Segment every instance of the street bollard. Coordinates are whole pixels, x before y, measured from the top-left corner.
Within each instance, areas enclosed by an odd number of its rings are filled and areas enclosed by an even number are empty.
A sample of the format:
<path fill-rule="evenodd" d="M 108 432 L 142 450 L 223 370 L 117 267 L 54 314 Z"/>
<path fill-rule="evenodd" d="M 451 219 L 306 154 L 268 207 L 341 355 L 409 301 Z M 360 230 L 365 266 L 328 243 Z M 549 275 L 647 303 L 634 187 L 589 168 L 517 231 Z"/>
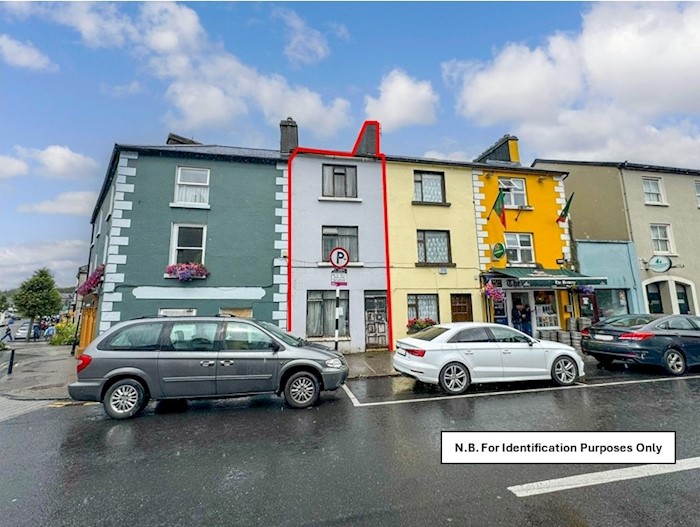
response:
<path fill-rule="evenodd" d="M 14 357 L 15 353 L 15 349 L 11 349 L 10 352 L 10 356 L 9 360 L 7 373 L 8 375 L 12 374 L 13 368 Z"/>

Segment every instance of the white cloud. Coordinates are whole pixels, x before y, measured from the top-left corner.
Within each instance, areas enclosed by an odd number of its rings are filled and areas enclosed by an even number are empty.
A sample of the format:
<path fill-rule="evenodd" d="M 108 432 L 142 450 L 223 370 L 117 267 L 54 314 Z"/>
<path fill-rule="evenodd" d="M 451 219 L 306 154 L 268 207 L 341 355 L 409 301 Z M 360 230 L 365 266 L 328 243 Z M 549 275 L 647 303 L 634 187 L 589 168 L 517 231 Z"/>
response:
<path fill-rule="evenodd" d="M 595 3 L 583 14 L 581 30 L 574 34 L 553 34 L 542 46 L 530 47 L 520 44 L 508 44 L 488 62 L 450 61 L 442 64 L 445 85 L 457 87 L 456 109 L 461 115 L 482 125 L 507 124 L 538 156 L 591 160 L 640 162 L 678 166 L 700 166 L 699 98 L 700 82 L 700 3 Z"/>
<path fill-rule="evenodd" d="M 142 87 L 138 80 L 134 80 L 127 84 L 115 85 L 109 85 L 105 83 L 100 83 L 100 92 L 115 98 L 120 98 L 126 96 L 133 95 L 143 92 Z"/>
<path fill-rule="evenodd" d="M 14 147 L 20 156 L 26 159 L 30 159 L 38 164 L 35 171 L 40 172 L 39 175 L 61 179 L 82 179 L 94 176 L 99 166 L 96 161 L 86 156 L 72 151 L 66 146 L 52 145 L 42 150 L 19 147 Z"/>
<path fill-rule="evenodd" d="M 89 216 L 92 212 L 98 196 L 96 192 L 86 191 L 79 191 L 77 192 L 67 192 L 59 194 L 53 199 L 31 204 L 22 204 L 17 207 L 18 212 L 27 213 L 52 214 L 57 214 L 83 216 Z"/>
<path fill-rule="evenodd" d="M 328 24 L 328 26 L 332 34 L 339 39 L 347 41 L 350 40 L 350 33 L 346 25 L 339 23 L 332 22 Z"/>
<path fill-rule="evenodd" d="M 50 71 L 58 71 L 58 66 L 52 62 L 49 58 L 34 47 L 32 43 L 28 42 L 23 43 L 16 40 L 7 35 L 3 34 L 0 37 L 0 56 L 9 65 L 28 69 Z"/>
<path fill-rule="evenodd" d="M 433 89 L 430 81 L 420 81 L 411 77 L 399 69 L 394 69 L 383 78 L 379 87 L 380 94 L 379 98 L 365 96 L 365 113 L 367 118 L 377 120 L 381 123 L 384 131 L 390 131 L 412 125 L 426 125 L 433 124 L 436 120 L 435 112 L 439 97 Z"/>
<path fill-rule="evenodd" d="M 324 35 L 320 32 L 308 26 L 306 22 L 291 9 L 275 9 L 272 16 L 283 21 L 287 30 L 287 43 L 284 50 L 285 56 L 294 64 L 313 64 L 321 61 L 330 55 L 330 49 L 327 41 Z"/>
<path fill-rule="evenodd" d="M 89 251 L 89 243 L 81 240 L 68 240 L 52 241 L 48 236 L 44 242 L 25 245 L 4 246 L 0 248 L 0 290 L 10 289 L 15 287 L 28 278 L 39 268 L 48 267 L 54 274 L 54 279 L 59 287 L 65 287 L 75 285 L 78 267 L 87 263 Z"/>
<path fill-rule="evenodd" d="M 447 153 L 445 152 L 431 150 L 424 153 L 422 157 L 426 158 L 443 160 L 447 160 L 463 162 L 468 162 L 473 160 L 477 156 L 469 156 L 463 151 L 456 151 Z"/>
<path fill-rule="evenodd" d="M 25 175 L 29 172 L 29 165 L 23 160 L 13 157 L 0 155 L 0 179 L 10 178 Z"/>

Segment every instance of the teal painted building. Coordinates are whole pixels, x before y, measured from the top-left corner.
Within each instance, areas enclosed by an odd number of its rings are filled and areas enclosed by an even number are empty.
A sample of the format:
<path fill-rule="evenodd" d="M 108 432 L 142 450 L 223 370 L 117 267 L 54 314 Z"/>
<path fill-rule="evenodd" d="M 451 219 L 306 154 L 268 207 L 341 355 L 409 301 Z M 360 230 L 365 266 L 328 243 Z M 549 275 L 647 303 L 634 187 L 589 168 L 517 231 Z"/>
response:
<path fill-rule="evenodd" d="M 87 301 L 96 307 L 94 334 L 99 334 L 117 322 L 142 316 L 191 314 L 203 316 L 230 313 L 286 324 L 286 251 L 287 247 L 286 204 L 286 160 L 278 151 L 202 145 L 189 143 L 157 146 L 115 145 L 109 166 L 91 221 L 93 228 L 88 275 L 104 264 L 103 281 Z M 165 272 L 169 265 L 189 262 L 201 263 L 209 273 L 206 277 L 183 282 Z"/>

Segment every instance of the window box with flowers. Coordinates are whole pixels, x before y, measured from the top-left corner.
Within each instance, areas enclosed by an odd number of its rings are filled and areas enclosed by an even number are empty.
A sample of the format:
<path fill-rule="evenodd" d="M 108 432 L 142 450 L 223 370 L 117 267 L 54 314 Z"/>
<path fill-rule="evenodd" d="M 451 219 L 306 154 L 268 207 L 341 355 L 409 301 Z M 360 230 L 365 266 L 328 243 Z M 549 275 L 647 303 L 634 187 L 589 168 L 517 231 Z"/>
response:
<path fill-rule="evenodd" d="M 415 318 L 409 319 L 407 324 L 408 334 L 412 334 L 434 325 L 438 322 L 430 318 L 426 317 L 427 318 Z"/>
<path fill-rule="evenodd" d="M 81 296 L 86 296 L 92 293 L 98 289 L 103 280 L 105 269 L 105 264 L 100 264 L 102 265 L 97 266 L 93 272 L 89 276 L 85 282 L 77 289 L 77 293 Z"/>
<path fill-rule="evenodd" d="M 189 263 L 183 263 L 168 265 L 165 271 L 167 277 L 176 279 L 182 282 L 189 282 L 195 279 L 204 279 L 210 274 L 204 265 L 197 263 L 191 262 Z"/>

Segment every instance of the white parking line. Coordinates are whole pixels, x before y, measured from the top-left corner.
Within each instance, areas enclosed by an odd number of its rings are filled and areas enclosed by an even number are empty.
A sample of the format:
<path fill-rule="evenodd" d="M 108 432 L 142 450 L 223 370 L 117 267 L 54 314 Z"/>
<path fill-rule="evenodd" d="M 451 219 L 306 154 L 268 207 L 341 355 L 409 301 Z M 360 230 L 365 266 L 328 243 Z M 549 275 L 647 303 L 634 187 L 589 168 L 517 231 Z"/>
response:
<path fill-rule="evenodd" d="M 517 497 L 524 497 L 541 494 L 556 492 L 576 488 L 604 484 L 612 482 L 639 478 L 700 468 L 700 457 L 679 460 L 674 464 L 652 464 L 592 473 L 543 481 L 508 487 Z"/>
<path fill-rule="evenodd" d="M 441 396 L 421 398 L 386 401 L 368 402 L 364 403 L 359 401 L 346 385 L 342 385 L 345 391 L 353 403 L 357 407 L 365 407 L 413 403 L 481 397 L 502 396 L 517 394 L 579 389 L 651 383 L 700 379 L 700 375 L 675 377 L 624 381 L 618 381 L 605 383 L 589 384 L 584 384 L 578 383 L 572 386 L 539 388 L 496 392 L 467 394 L 452 396 Z"/>

